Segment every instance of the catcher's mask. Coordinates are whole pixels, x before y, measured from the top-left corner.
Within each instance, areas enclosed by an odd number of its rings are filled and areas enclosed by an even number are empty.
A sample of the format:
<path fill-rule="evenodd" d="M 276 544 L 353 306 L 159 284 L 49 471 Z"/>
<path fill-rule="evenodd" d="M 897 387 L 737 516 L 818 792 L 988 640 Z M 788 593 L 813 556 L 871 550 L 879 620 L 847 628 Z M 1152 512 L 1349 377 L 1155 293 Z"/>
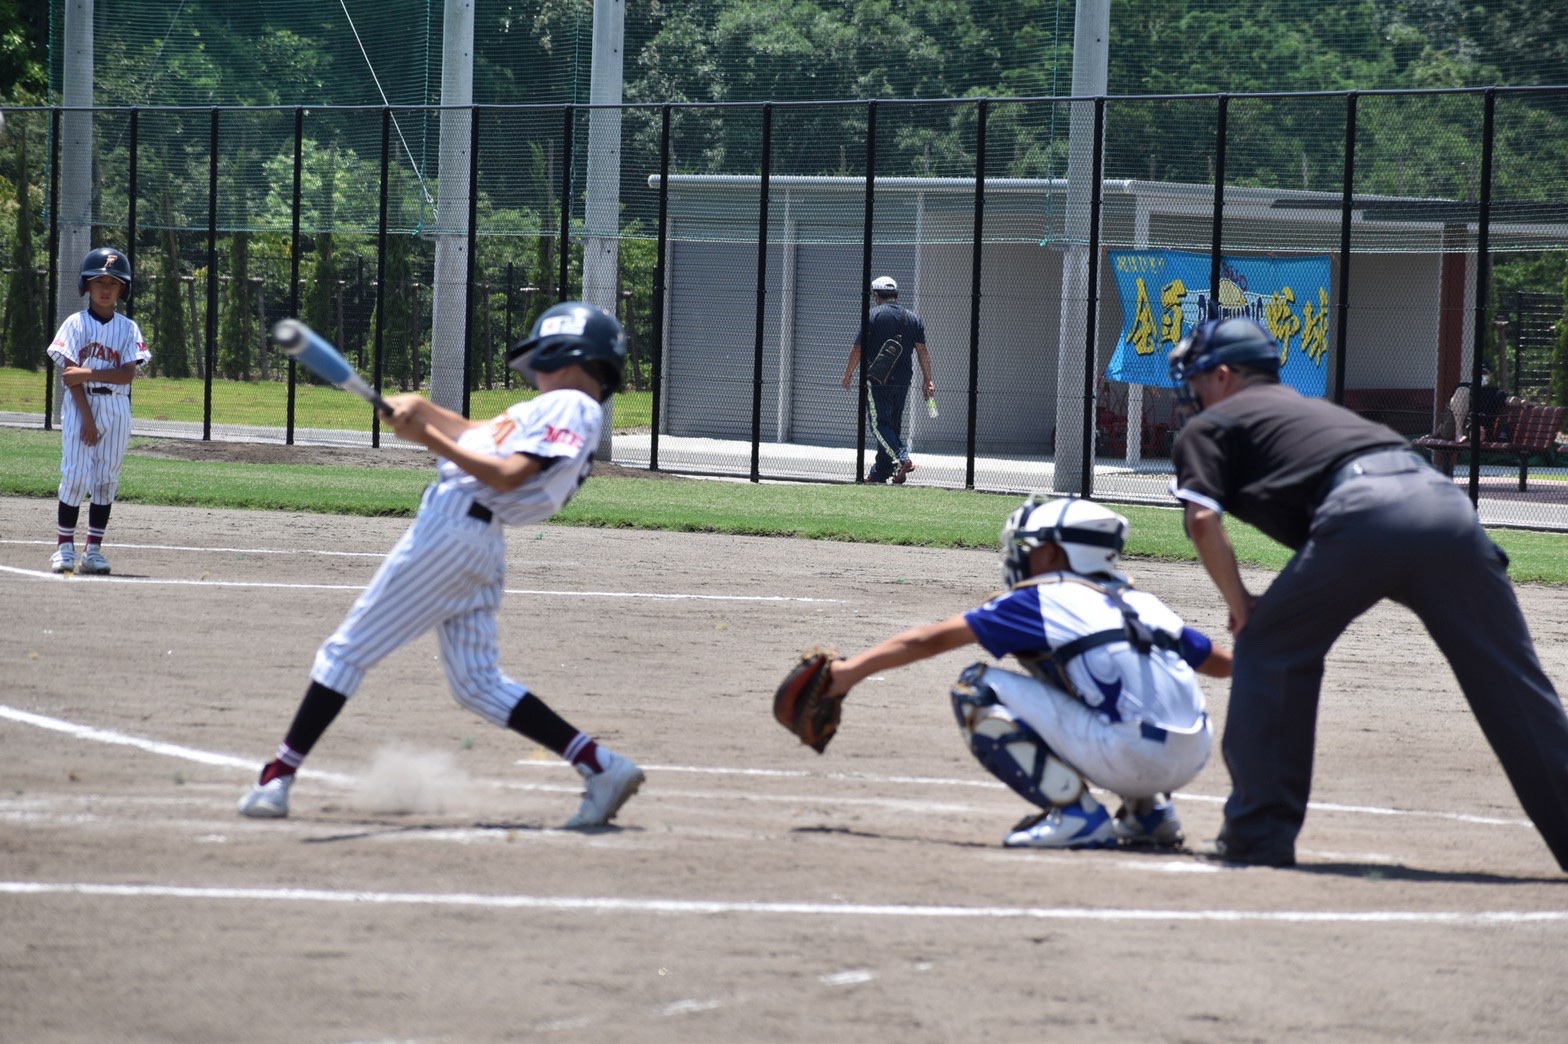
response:
<path fill-rule="evenodd" d="M 1073 572 L 1086 576 L 1103 576 L 1125 583 L 1127 578 L 1117 568 L 1129 526 L 1127 519 L 1093 502 L 1073 497 L 1043 501 L 1034 494 L 1009 516 L 1002 529 L 1000 538 L 1003 582 L 1011 589 L 1031 576 L 1029 561 L 1031 552 L 1046 543 L 1053 543 L 1061 547 Z"/>
<path fill-rule="evenodd" d="M 79 275 L 79 293 L 86 294 L 89 280 L 102 276 L 110 276 L 123 284 L 124 288 L 121 298 L 127 301 L 130 297 L 132 288 L 132 270 L 124 252 L 112 247 L 97 248 L 88 253 L 81 264 Z"/>
<path fill-rule="evenodd" d="M 537 373 L 555 371 L 575 363 L 596 376 L 601 386 L 601 401 L 620 389 L 623 383 L 627 352 L 625 335 L 620 323 L 608 312 L 596 306 L 581 302 L 567 302 L 553 306 L 541 314 L 527 338 L 514 345 L 506 355 L 507 365 L 519 373 L 530 386 L 537 388 Z"/>
<path fill-rule="evenodd" d="M 1250 318 L 1238 316 L 1229 318 L 1209 320 L 1194 327 L 1169 354 L 1169 375 L 1177 387 L 1178 402 L 1188 412 L 1198 412 L 1203 408 L 1186 382 L 1223 364 L 1235 369 L 1251 369 L 1277 378 L 1282 350 L 1278 341 L 1258 322 Z"/>

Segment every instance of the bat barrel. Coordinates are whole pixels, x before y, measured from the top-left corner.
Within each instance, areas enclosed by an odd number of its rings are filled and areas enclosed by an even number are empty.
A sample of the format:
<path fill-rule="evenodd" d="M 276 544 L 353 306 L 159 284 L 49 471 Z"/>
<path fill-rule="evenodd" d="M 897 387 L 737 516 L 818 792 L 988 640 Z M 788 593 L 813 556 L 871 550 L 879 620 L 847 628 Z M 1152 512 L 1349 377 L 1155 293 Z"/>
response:
<path fill-rule="evenodd" d="M 296 353 L 306 345 L 307 341 L 304 324 L 295 319 L 281 319 L 274 325 L 272 333 L 274 343 L 285 352 L 291 354 Z"/>

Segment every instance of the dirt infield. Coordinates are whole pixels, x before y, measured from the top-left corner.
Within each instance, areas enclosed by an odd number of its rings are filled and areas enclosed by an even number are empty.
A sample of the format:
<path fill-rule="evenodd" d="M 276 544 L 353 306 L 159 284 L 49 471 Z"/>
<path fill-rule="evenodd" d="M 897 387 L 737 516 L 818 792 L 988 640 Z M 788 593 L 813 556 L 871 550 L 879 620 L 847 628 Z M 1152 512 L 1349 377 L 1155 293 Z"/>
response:
<path fill-rule="evenodd" d="M 1292 870 L 1226 868 L 1194 854 L 1012 852 L 998 839 L 1027 808 L 971 760 L 954 729 L 946 688 L 972 657 L 960 652 L 865 683 L 848 702 L 844 729 L 824 757 L 799 746 L 770 719 L 771 687 L 802 644 L 828 639 L 848 649 L 975 605 L 997 584 L 994 554 L 797 541 L 537 527 L 511 533 L 502 661 L 569 718 L 645 764 L 649 783 L 610 830 L 576 833 L 554 829 L 576 808 L 577 777 L 521 739 L 469 716 L 448 697 L 430 637 L 378 667 L 310 759 L 287 822 L 243 821 L 233 804 L 289 724 L 318 642 L 334 627 L 406 522 L 117 505 L 107 579 L 49 577 L 50 501 L 0 500 L 0 1039 L 11 1041 L 475 1041 L 1562 1040 L 1568 1012 L 1562 979 L 1568 882 L 1528 824 L 1436 650 L 1406 611 L 1379 606 L 1332 653 L 1322 704 L 1313 808 Z M 1220 603 L 1198 566 L 1133 563 L 1134 577 L 1209 634 L 1224 635 Z M 1520 589 L 1548 674 L 1568 682 L 1568 595 L 1558 588 Z M 1177 801 L 1194 843 L 1213 838 L 1228 780 L 1216 760 Z M 1205 680 L 1217 724 L 1224 726 L 1225 685 Z"/>

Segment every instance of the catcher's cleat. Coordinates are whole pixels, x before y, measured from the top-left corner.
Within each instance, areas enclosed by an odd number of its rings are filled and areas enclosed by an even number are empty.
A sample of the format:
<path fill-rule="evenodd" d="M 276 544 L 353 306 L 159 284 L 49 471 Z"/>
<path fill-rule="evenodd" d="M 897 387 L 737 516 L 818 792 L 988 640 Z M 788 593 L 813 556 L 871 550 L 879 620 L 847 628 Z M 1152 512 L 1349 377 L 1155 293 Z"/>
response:
<path fill-rule="evenodd" d="M 1108 811 L 1086 792 L 1077 802 L 1069 806 L 1055 808 L 1017 824 L 1004 840 L 1004 847 L 1014 847 L 1052 849 L 1083 849 L 1116 847 L 1117 839 L 1113 821 Z"/>
<path fill-rule="evenodd" d="M 77 566 L 78 573 L 82 575 L 109 575 L 111 571 L 110 564 L 99 548 L 95 545 L 89 545 L 79 560 Z"/>
<path fill-rule="evenodd" d="M 1133 800 L 1125 803 L 1118 811 L 1114 819 L 1115 834 L 1123 843 L 1130 846 L 1169 849 L 1180 847 L 1185 840 L 1180 819 L 1169 800 L 1157 797 Z"/>
<path fill-rule="evenodd" d="M 295 777 L 291 774 L 277 777 L 264 784 L 255 784 L 238 802 L 238 813 L 246 817 L 275 819 L 287 817 L 289 791 Z"/>
<path fill-rule="evenodd" d="M 50 561 L 50 571 L 57 574 L 66 574 L 75 572 L 77 561 L 77 554 L 73 544 L 59 544 Z"/>
<path fill-rule="evenodd" d="M 568 830 L 607 825 L 620 809 L 638 790 L 645 780 L 644 773 L 630 760 L 600 746 L 599 755 L 603 768 L 601 772 L 594 773 L 584 765 L 579 765 L 578 770 L 586 778 L 580 810 L 564 825 Z"/>

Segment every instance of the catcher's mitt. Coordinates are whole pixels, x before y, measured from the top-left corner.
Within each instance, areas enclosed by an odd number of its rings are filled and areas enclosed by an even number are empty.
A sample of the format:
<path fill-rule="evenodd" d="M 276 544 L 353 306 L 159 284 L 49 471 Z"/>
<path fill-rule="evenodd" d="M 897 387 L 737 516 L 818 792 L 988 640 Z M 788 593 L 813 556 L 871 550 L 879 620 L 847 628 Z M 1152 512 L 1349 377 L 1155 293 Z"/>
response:
<path fill-rule="evenodd" d="M 799 661 L 779 686 L 774 696 L 774 717 L 787 729 L 800 738 L 801 742 L 822 754 L 838 728 L 844 696 L 828 696 L 831 677 L 830 665 L 836 655 L 834 650 L 814 646 L 803 651 Z"/>

